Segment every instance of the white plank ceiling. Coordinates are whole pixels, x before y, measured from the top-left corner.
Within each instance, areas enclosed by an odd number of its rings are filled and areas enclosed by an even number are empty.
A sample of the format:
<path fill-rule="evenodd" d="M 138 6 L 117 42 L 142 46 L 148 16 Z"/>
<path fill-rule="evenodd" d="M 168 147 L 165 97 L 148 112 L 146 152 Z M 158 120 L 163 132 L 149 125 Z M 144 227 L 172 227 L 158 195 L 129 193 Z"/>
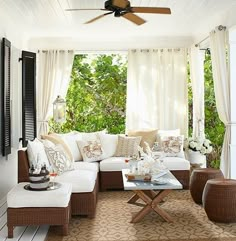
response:
<path fill-rule="evenodd" d="M 148 22 L 139 27 L 123 18 L 115 18 L 113 14 L 107 16 L 91 24 L 85 24 L 83 23 L 103 13 L 101 10 L 71 12 L 65 11 L 65 9 L 76 8 L 104 8 L 104 0 L 0 0 L 0 25 L 4 24 L 7 27 L 21 32 L 21 35 L 29 39 L 46 38 L 74 38 L 86 41 L 99 40 L 120 39 L 153 38 L 190 38 L 196 41 L 206 36 L 212 29 L 218 25 L 223 25 L 230 27 L 236 24 L 236 0 L 130 0 L 131 6 L 166 7 L 171 8 L 172 15 L 152 14 L 137 14 Z"/>

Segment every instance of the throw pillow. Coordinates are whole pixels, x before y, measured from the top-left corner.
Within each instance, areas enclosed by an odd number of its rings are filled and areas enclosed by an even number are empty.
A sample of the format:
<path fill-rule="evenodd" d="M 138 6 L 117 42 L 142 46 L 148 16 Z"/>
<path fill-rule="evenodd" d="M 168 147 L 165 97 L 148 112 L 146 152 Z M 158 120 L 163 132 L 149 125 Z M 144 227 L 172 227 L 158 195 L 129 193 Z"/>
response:
<path fill-rule="evenodd" d="M 182 155 L 183 151 L 183 142 L 184 138 L 183 135 L 179 135 L 181 136 L 165 136 L 161 138 L 161 144 L 163 152 L 165 156 L 172 156 L 177 157 L 178 155 Z"/>
<path fill-rule="evenodd" d="M 34 165 L 34 167 L 40 168 L 45 164 L 48 169 L 50 165 L 46 154 L 45 152 L 43 143 L 41 143 L 36 137 L 34 141 L 28 141 L 27 148 L 27 152 L 29 160 L 30 167 L 32 165 Z"/>
<path fill-rule="evenodd" d="M 104 159 L 110 157 L 114 156 L 114 154 L 115 154 L 118 141 L 118 135 L 114 134 L 111 134 L 99 133 L 99 139 L 100 137 L 102 147 L 104 151 Z"/>
<path fill-rule="evenodd" d="M 102 148 L 102 146 L 100 141 L 98 138 L 94 140 L 90 140 L 86 141 L 87 140 L 81 140 L 77 141 L 78 146 L 82 155 L 84 161 L 87 162 L 91 162 L 98 161 L 104 159 L 104 151 Z"/>
<path fill-rule="evenodd" d="M 60 145 L 56 145 L 53 147 L 46 147 L 45 145 L 45 150 L 49 161 L 52 166 L 55 170 L 58 175 L 61 175 L 63 172 L 74 169 L 73 168 L 73 162 L 69 159 L 64 151 L 63 147 L 59 144 Z"/>
<path fill-rule="evenodd" d="M 135 137 L 140 136 L 142 137 L 140 145 L 143 149 L 145 151 L 146 151 L 146 147 L 145 142 L 149 144 L 147 145 L 149 145 L 151 149 L 153 147 L 154 143 L 156 140 L 157 136 L 157 132 L 158 130 L 156 129 L 154 130 L 132 130 L 128 131 L 128 136 Z"/>
<path fill-rule="evenodd" d="M 127 157 L 135 155 L 138 155 L 138 147 L 141 141 L 141 136 L 137 137 L 127 137 L 118 135 L 118 142 L 115 154 L 115 156 L 122 156 Z"/>
<path fill-rule="evenodd" d="M 159 145 L 160 147 L 161 145 L 161 138 L 165 136 L 165 137 L 172 136 L 179 136 L 180 134 L 180 129 L 175 129 L 171 130 L 158 130 L 157 137 L 157 142 Z"/>
<path fill-rule="evenodd" d="M 63 148 L 65 152 L 71 161 L 74 161 L 73 156 L 68 145 L 61 139 L 63 138 L 61 138 L 55 134 L 51 134 L 49 135 L 41 135 L 41 137 L 43 140 L 47 140 L 52 142 L 52 143 L 56 145 L 60 144 Z"/>

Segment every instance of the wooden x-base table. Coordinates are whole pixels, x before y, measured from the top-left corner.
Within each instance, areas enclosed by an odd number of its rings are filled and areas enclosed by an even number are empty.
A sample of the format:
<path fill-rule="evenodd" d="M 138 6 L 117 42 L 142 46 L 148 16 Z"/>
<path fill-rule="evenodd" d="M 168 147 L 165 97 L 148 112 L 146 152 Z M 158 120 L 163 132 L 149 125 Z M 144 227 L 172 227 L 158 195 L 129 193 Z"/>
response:
<path fill-rule="evenodd" d="M 122 169 L 122 173 L 124 188 L 124 190 L 132 190 L 135 194 L 129 199 L 128 203 L 144 207 L 134 216 L 133 215 L 131 222 L 134 223 L 139 222 L 142 218 L 153 210 L 159 215 L 167 222 L 173 222 L 173 221 L 169 214 L 165 211 L 159 205 L 168 194 L 173 190 L 178 189 L 183 189 L 182 185 L 175 177 L 172 173 L 168 171 L 163 177 L 165 177 L 167 181 L 165 185 L 156 185 L 151 182 L 139 181 L 127 181 L 125 174 L 130 172 L 128 169 Z M 138 203 L 137 200 L 140 199 L 144 201 L 144 204 Z"/>
<path fill-rule="evenodd" d="M 139 222 L 142 218 L 153 210 L 162 217 L 165 221 L 169 222 L 173 222 L 173 221 L 169 214 L 159 207 L 158 204 L 163 201 L 163 198 L 167 196 L 172 190 L 168 189 L 169 190 L 160 190 L 159 192 L 155 192 L 152 190 L 132 190 L 135 194 L 129 199 L 128 203 L 133 204 L 140 206 L 140 204 L 135 202 L 139 199 L 139 198 L 143 200 L 146 204 L 139 212 L 132 217 L 131 223 L 135 223 Z"/>

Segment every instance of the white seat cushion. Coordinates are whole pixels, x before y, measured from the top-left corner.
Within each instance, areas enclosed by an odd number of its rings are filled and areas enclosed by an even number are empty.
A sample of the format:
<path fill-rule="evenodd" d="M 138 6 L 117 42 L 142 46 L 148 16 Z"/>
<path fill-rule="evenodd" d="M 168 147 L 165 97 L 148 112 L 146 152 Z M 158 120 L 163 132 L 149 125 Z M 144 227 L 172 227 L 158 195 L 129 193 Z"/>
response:
<path fill-rule="evenodd" d="M 125 157 L 111 157 L 106 159 L 105 159 L 100 162 L 100 171 L 121 171 L 122 169 L 129 168 L 129 166 L 126 162 L 125 164 L 125 159 L 128 159 Z"/>
<path fill-rule="evenodd" d="M 98 162 L 94 162 L 92 163 L 80 161 L 76 161 L 75 163 L 74 161 L 74 169 L 83 170 L 89 170 L 99 172 L 99 164 Z"/>
<path fill-rule="evenodd" d="M 9 193 L 8 191 L 7 198 L 7 203 L 8 207 L 12 208 L 35 207 L 67 207 L 70 200 L 72 188 L 72 185 L 69 183 L 60 183 L 63 185 L 59 188 L 54 190 L 48 191 L 29 191 L 24 189 L 24 186 L 30 183 L 25 182 L 17 184 L 13 189 L 11 189 Z"/>
<path fill-rule="evenodd" d="M 190 162 L 188 160 L 178 157 L 165 157 L 164 159 L 163 157 L 163 162 L 164 166 L 165 166 L 170 170 L 190 170 Z"/>
<path fill-rule="evenodd" d="M 72 184 L 72 193 L 77 193 L 92 192 L 94 189 L 97 176 L 97 172 L 96 171 L 88 170 L 81 170 L 78 169 L 74 170 L 65 172 L 61 175 L 56 177 L 55 180 L 55 181 L 60 182 L 67 182 Z"/>

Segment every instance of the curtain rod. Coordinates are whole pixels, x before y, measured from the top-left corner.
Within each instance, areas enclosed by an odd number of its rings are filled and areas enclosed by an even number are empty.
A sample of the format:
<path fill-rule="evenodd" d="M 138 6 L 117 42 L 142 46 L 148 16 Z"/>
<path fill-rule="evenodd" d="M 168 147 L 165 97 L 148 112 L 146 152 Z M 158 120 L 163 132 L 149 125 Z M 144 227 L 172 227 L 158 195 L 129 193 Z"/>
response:
<path fill-rule="evenodd" d="M 105 52 L 110 53 L 108 52 L 112 53 L 114 52 L 115 53 L 119 53 L 117 52 L 123 53 L 121 52 L 126 52 L 129 50 L 59 50 L 59 52 L 69 51 L 68 52 L 74 51 L 76 53 L 74 54 L 81 53 L 107 53 Z M 38 50 L 38 54 L 40 52 L 46 53 L 51 50 L 54 50 L 55 52 L 55 49 L 50 49 L 48 50 Z"/>
<path fill-rule="evenodd" d="M 47 50 L 38 50 L 38 54 L 39 52 L 46 53 L 52 50 L 52 51 L 56 51 L 63 52 L 68 51 L 68 53 L 71 52 L 75 51 L 73 50 L 58 50 L 51 49 Z"/>
<path fill-rule="evenodd" d="M 209 36 L 206 37 L 202 40 L 196 44 L 195 43 L 195 47 L 197 47 L 203 42 L 209 38 Z M 219 31 L 225 30 L 227 28 L 225 26 L 219 25 L 218 28 Z"/>

